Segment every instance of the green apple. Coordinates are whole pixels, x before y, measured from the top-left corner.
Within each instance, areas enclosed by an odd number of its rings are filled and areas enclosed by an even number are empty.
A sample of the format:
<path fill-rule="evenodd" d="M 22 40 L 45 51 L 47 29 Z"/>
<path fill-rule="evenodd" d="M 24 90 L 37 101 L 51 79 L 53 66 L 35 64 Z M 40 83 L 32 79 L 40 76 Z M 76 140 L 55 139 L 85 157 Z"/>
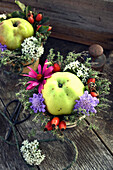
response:
<path fill-rule="evenodd" d="M 46 85 L 45 83 L 44 88 L 42 91 L 43 96 L 45 103 L 47 107 L 48 112 L 52 114 L 52 115 L 56 115 L 71 114 L 71 113 L 73 109 L 75 104 L 75 100 L 79 99 L 79 97 L 83 95 L 84 91 L 84 86 L 80 79 L 75 75 L 71 73 L 67 72 L 56 72 L 48 79 L 47 80 Z"/>
<path fill-rule="evenodd" d="M 19 18 L 13 18 L 5 20 L 4 21 L 0 23 L 0 42 L 2 45 L 6 44 L 8 49 L 10 50 L 14 50 L 15 49 L 21 47 L 21 44 L 25 38 L 27 38 L 31 36 L 33 36 L 34 32 L 34 30 L 32 26 L 27 20 Z"/>

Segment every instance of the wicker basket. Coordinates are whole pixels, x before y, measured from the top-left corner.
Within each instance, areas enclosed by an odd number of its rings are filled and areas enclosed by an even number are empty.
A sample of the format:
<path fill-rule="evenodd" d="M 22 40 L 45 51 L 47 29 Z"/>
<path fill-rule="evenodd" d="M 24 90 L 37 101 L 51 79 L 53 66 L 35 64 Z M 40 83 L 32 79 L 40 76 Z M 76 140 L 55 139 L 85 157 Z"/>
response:
<path fill-rule="evenodd" d="M 77 119 L 76 121 L 72 123 L 68 122 L 66 122 L 67 129 L 68 128 L 72 128 L 77 126 Z M 84 119 L 85 119 L 86 115 L 84 115 L 80 117 L 79 120 L 80 121 Z"/>

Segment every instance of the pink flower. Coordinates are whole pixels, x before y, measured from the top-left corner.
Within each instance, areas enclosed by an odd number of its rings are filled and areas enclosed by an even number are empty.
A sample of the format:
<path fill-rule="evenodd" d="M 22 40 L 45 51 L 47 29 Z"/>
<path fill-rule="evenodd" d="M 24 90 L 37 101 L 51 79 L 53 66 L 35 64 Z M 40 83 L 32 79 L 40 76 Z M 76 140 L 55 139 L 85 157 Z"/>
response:
<path fill-rule="evenodd" d="M 36 80 L 28 81 L 27 84 L 29 84 L 26 89 L 29 90 L 30 90 L 37 86 L 38 85 L 39 85 L 38 88 L 38 92 L 41 93 L 41 89 L 42 90 L 44 85 L 46 82 L 45 78 L 46 79 L 50 77 L 51 77 L 53 69 L 53 66 L 49 66 L 51 67 L 47 68 L 47 63 L 46 65 L 47 59 L 44 64 L 43 68 L 42 70 L 40 63 L 38 66 L 38 70 L 39 74 L 38 74 L 30 67 L 28 67 L 30 70 L 29 74 L 23 74 L 23 76 L 25 76 L 30 77 L 35 79 Z"/>

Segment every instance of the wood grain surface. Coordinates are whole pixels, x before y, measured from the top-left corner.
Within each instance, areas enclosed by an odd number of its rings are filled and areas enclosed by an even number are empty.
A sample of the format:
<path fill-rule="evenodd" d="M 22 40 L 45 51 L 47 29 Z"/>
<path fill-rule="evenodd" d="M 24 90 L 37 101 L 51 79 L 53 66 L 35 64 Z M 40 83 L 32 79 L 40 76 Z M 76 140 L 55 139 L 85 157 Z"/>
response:
<path fill-rule="evenodd" d="M 79 152 L 78 158 L 76 163 L 74 163 L 70 170 L 111 170 L 113 169 L 113 156 L 112 152 L 113 144 L 113 109 L 112 105 L 108 110 L 107 114 L 103 113 L 97 114 L 95 121 L 99 127 L 99 130 L 94 131 L 90 131 L 83 126 L 77 127 L 72 128 L 65 131 L 65 136 L 76 144 Z M 61 170 L 67 166 L 73 159 L 74 153 L 73 146 L 68 143 L 69 142 L 64 143 L 60 143 L 58 140 L 53 142 L 45 142 L 40 144 L 41 151 L 46 154 L 46 158 L 40 166 L 40 170 Z M 23 160 L 19 155 L 17 150 L 15 146 L 9 146 L 1 141 L 0 144 L 0 170 L 20 170 L 37 169 L 37 167 L 31 168 L 28 167 Z M 3 67 L 0 70 L 0 95 L 6 104 L 7 102 L 16 98 L 15 93 L 19 91 L 19 86 L 16 86 L 20 77 L 15 74 L 8 75 L 3 71 L 7 68 Z M 53 38 L 49 38 L 47 43 L 45 46 L 45 52 L 41 59 L 40 63 L 44 61 L 48 53 L 50 48 L 54 48 L 56 53 L 57 50 L 61 52 L 64 56 L 70 51 L 74 51 L 79 52 L 84 50 L 88 50 L 89 46 L 86 46 L 79 44 L 58 39 Z M 49 132 L 42 132 L 40 125 L 40 120 L 38 124 L 37 124 L 32 121 L 33 117 L 29 117 L 31 118 L 22 124 L 16 126 L 21 133 L 23 138 L 23 139 L 27 139 L 33 127 L 36 132 L 36 136 L 30 136 L 30 140 L 36 139 L 38 140 L 52 138 L 56 138 Z M 107 56 L 107 62 L 104 69 L 111 81 L 113 81 L 112 62 L 112 57 Z M 9 125 L 0 115 L 0 135 L 5 135 L 6 129 Z M 111 93 L 109 97 L 113 100 L 113 86 L 111 86 Z M 1 104 L 0 105 L 0 110 L 4 110 Z M 19 142 L 21 145 L 21 139 L 19 136 Z M 92 121 L 91 119 L 87 121 L 90 123 Z M 106 55 L 109 52 L 104 51 Z M 12 136 L 12 142 L 14 140 Z"/>
<path fill-rule="evenodd" d="M 59 0 L 48 0 L 50 1 L 44 0 L 31 0 L 33 1 L 27 0 L 22 0 L 20 1 L 26 4 L 26 5 L 30 5 L 33 9 L 35 8 L 37 12 L 42 12 L 47 16 L 50 18 L 50 24 L 53 27 L 51 36 L 54 37 L 80 43 L 90 45 L 94 43 L 98 43 L 107 49 L 113 49 L 113 9 L 113 1 L 109 0 L 78 0 L 67 0 L 63 1 Z M 0 3 L 0 13 L 7 12 L 12 12 L 15 10 L 19 10 L 19 9 L 14 2 L 14 0 L 1 0 Z"/>

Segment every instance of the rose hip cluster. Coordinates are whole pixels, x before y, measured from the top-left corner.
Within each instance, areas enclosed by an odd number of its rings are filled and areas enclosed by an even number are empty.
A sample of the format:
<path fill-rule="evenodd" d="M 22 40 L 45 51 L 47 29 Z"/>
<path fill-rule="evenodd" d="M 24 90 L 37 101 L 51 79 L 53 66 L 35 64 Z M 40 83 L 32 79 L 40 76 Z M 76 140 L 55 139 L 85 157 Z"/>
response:
<path fill-rule="evenodd" d="M 39 22 L 43 19 L 43 15 L 40 13 L 36 15 L 38 16 L 34 17 L 34 16 L 32 12 L 33 11 L 30 11 L 28 17 L 28 21 L 32 24 L 34 24 L 35 21 Z M 37 32 L 42 25 L 37 25 L 37 30 L 36 30 Z M 50 26 L 49 25 L 48 31 L 51 31 L 52 27 Z"/>
<path fill-rule="evenodd" d="M 100 95 L 99 94 L 96 89 L 95 78 L 89 78 L 87 82 L 88 86 L 88 88 L 92 97 L 96 97 Z"/>
<path fill-rule="evenodd" d="M 63 131 L 66 129 L 66 125 L 65 121 L 62 120 L 61 122 L 59 117 L 54 117 L 52 120 L 47 123 L 44 129 L 44 131 L 50 131 L 55 129 L 59 127 L 60 130 Z"/>

